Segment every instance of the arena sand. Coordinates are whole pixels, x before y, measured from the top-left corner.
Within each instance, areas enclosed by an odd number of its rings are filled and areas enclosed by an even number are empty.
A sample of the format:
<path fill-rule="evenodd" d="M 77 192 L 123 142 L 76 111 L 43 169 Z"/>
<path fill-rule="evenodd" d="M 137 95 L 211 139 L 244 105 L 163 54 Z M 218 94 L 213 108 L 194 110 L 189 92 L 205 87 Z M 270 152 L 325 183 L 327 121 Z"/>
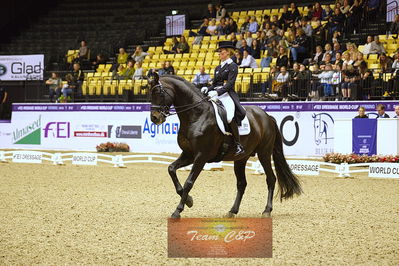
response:
<path fill-rule="evenodd" d="M 187 265 L 191 264 L 212 265 L 218 264 L 235 265 L 350 265 L 357 264 L 380 265 L 399 265 L 399 180 L 368 178 L 364 175 L 349 179 L 342 179 L 329 175 L 301 177 L 305 194 L 288 201 L 275 200 L 273 215 L 273 259 L 167 259 L 167 218 L 173 212 L 179 199 L 167 172 L 167 167 L 153 164 L 130 165 L 125 169 L 116 169 L 108 165 L 92 166 L 62 166 L 7 163 L 0 166 L 0 265 L 11 265 L 52 264 L 57 265 L 74 264 Z M 224 171 L 214 172 L 203 172 L 197 181 L 191 194 L 194 199 L 194 207 L 184 211 L 181 217 L 222 217 L 231 208 L 235 195 L 235 180 L 231 167 Z M 247 171 L 248 186 L 243 201 L 239 217 L 260 217 L 266 201 L 265 176 L 254 175 Z M 186 177 L 187 172 L 179 171 L 179 177 Z"/>

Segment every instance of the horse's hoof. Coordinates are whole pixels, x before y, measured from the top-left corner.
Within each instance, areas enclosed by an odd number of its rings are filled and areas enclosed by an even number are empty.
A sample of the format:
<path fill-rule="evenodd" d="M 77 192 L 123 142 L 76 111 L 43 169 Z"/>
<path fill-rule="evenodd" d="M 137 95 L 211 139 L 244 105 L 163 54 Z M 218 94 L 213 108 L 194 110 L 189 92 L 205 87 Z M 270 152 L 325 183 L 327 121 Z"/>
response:
<path fill-rule="evenodd" d="M 171 218 L 177 219 L 181 218 L 180 213 L 177 211 L 175 211 L 171 216 Z"/>
<path fill-rule="evenodd" d="M 189 194 L 187 198 L 185 205 L 186 204 L 187 207 L 191 208 L 193 205 L 193 199 Z"/>
<path fill-rule="evenodd" d="M 237 215 L 229 211 L 225 216 L 225 218 L 233 218 Z"/>
<path fill-rule="evenodd" d="M 262 218 L 270 218 L 271 216 L 271 212 L 266 212 L 262 213 Z"/>

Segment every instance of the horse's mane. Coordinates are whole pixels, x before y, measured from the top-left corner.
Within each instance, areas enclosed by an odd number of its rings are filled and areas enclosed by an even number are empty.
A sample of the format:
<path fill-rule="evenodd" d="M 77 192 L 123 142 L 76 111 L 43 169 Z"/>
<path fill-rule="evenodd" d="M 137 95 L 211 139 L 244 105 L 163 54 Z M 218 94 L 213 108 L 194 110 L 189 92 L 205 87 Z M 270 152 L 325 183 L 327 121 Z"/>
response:
<path fill-rule="evenodd" d="M 185 79 L 181 77 L 174 75 L 163 75 L 160 79 L 168 78 L 172 79 L 176 81 L 180 81 L 181 82 L 189 88 L 189 92 L 190 92 L 197 95 L 201 98 L 204 98 L 204 96 L 197 87 L 196 87 L 191 83 Z"/>

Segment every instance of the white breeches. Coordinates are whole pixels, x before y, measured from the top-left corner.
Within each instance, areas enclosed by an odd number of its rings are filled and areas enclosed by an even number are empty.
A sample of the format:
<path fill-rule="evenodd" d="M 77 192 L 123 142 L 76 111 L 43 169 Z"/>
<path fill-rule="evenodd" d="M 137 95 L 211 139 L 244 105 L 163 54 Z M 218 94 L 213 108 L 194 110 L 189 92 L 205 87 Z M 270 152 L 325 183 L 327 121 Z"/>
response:
<path fill-rule="evenodd" d="M 218 98 L 223 104 L 226 110 L 227 114 L 227 122 L 229 123 L 233 120 L 235 111 L 235 105 L 232 99 L 228 93 L 227 92 L 219 96 L 218 97 Z"/>

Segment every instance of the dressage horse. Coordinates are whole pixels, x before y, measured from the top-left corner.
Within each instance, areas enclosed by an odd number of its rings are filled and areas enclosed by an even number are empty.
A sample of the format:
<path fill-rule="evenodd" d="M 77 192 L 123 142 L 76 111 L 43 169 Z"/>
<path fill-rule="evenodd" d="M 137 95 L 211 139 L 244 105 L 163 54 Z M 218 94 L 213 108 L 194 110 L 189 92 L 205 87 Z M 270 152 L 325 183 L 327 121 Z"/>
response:
<path fill-rule="evenodd" d="M 168 171 L 177 192 L 181 197 L 180 201 L 171 218 L 180 218 L 180 214 L 183 210 L 185 205 L 192 208 L 193 200 L 189 193 L 205 164 L 217 158 L 220 152 L 220 148 L 231 136 L 224 135 L 218 127 L 213 106 L 208 97 L 203 95 L 196 87 L 181 77 L 169 75 L 161 76 L 154 74 L 150 80 L 151 108 L 151 120 L 154 124 L 159 125 L 166 121 L 166 117 L 172 114 L 169 107 L 173 106 L 180 121 L 180 125 L 177 140 L 182 152 L 177 160 L 168 166 Z M 245 173 L 245 167 L 248 159 L 256 154 L 266 174 L 266 180 L 268 187 L 268 193 L 266 207 L 262 214 L 263 217 L 270 217 L 272 209 L 272 203 L 276 180 L 271 163 L 271 156 L 273 158 L 279 186 L 281 199 L 291 198 L 295 194 L 301 194 L 302 190 L 299 180 L 292 172 L 283 154 L 282 137 L 278 129 L 275 119 L 264 112 L 261 108 L 254 106 L 245 106 L 246 113 L 250 123 L 250 134 L 241 138 L 241 142 L 246 152 L 236 156 L 232 148 L 222 157 L 222 161 L 234 161 L 234 170 L 237 182 L 237 191 L 236 198 L 231 210 L 227 213 L 227 217 L 233 217 L 238 213 L 240 204 L 247 185 Z M 183 187 L 176 176 L 176 170 L 193 163 L 191 171 Z"/>

